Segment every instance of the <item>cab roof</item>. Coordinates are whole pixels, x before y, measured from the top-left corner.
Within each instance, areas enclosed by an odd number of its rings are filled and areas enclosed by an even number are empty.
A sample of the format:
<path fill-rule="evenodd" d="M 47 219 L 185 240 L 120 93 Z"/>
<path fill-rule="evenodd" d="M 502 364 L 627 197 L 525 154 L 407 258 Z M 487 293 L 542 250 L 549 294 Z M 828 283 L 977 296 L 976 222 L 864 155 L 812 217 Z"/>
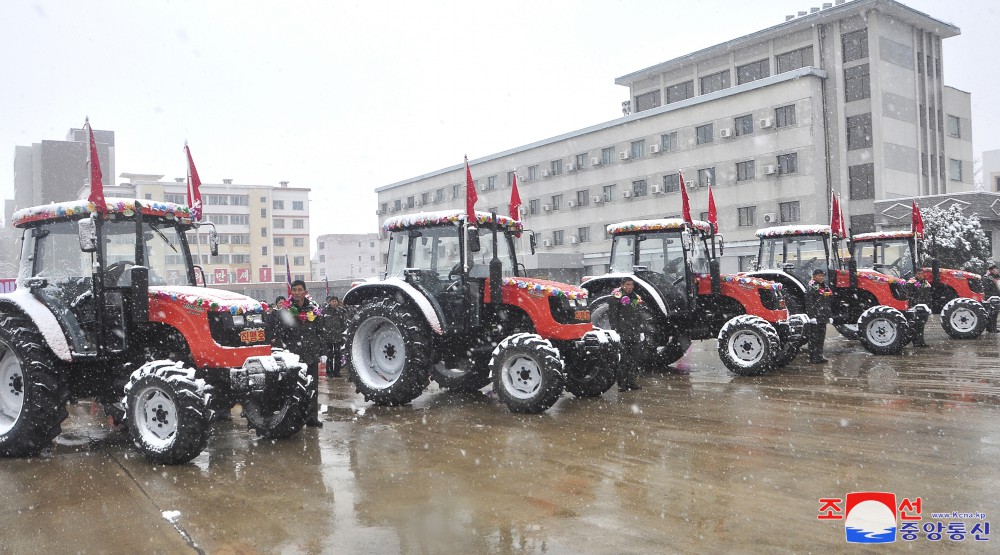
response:
<path fill-rule="evenodd" d="M 622 222 L 608 225 L 606 230 L 610 234 L 620 234 L 659 231 L 673 231 L 686 229 L 687 225 L 682 218 L 665 218 L 663 219 L 635 220 Z M 693 228 L 704 233 L 711 233 L 711 225 L 707 222 L 699 220 L 693 220 Z"/>
<path fill-rule="evenodd" d="M 16 227 L 25 227 L 31 224 L 48 221 L 69 220 L 78 220 L 86 218 L 97 212 L 97 206 L 88 200 L 82 199 L 44 205 L 17 210 L 12 217 L 12 224 Z M 118 199 L 112 198 L 106 200 L 107 211 L 109 216 L 118 215 L 131 218 L 135 213 L 136 204 L 140 203 L 142 215 L 178 221 L 183 224 L 193 224 L 190 208 L 186 206 L 169 202 L 129 199 Z"/>
<path fill-rule="evenodd" d="M 433 226 L 458 225 L 468 216 L 464 210 L 444 210 L 438 211 L 426 212 L 390 217 L 383 224 L 382 229 L 387 232 L 399 231 L 412 228 Z M 523 223 L 519 220 L 514 220 L 509 217 L 498 214 L 496 220 L 499 225 L 511 231 L 519 232 L 523 230 Z M 493 219 L 491 213 L 475 211 L 476 225 L 493 224 Z"/>
<path fill-rule="evenodd" d="M 767 238 L 802 235 L 816 235 L 831 236 L 831 229 L 829 225 L 798 225 L 796 226 L 779 226 L 760 229 L 756 231 L 757 238 Z"/>
<path fill-rule="evenodd" d="M 883 239 L 887 239 L 910 238 L 914 236 L 913 230 L 904 230 L 900 231 L 883 231 L 859 234 L 853 236 L 853 242 L 864 241 L 869 241 Z"/>

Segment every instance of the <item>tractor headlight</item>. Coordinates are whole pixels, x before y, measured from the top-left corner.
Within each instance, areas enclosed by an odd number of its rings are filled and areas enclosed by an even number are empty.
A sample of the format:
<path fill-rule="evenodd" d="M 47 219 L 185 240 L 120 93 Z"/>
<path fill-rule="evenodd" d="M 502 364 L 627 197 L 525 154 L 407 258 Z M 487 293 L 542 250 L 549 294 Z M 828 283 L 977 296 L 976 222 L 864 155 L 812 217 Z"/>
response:
<path fill-rule="evenodd" d="M 263 325 L 263 315 L 260 313 L 253 313 L 245 315 L 245 318 L 248 325 Z"/>
<path fill-rule="evenodd" d="M 233 315 L 232 317 L 234 326 L 236 327 L 240 327 L 244 326 L 245 322 L 245 320 L 244 316 L 240 315 Z"/>

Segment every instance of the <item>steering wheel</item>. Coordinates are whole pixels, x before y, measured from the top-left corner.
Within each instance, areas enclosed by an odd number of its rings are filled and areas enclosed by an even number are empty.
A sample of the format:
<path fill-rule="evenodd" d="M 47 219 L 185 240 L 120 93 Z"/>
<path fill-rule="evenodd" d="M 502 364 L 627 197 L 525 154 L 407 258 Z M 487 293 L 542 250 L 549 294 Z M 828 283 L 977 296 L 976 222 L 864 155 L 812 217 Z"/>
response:
<path fill-rule="evenodd" d="M 462 273 L 462 265 L 460 261 L 451 269 L 447 277 L 451 279 L 455 277 L 460 277 Z"/>
<path fill-rule="evenodd" d="M 136 265 L 134 261 L 122 260 L 124 261 L 119 261 L 112 264 L 107 268 L 105 276 L 105 282 L 113 285 L 117 285 L 125 273 L 127 266 L 134 266 Z"/>

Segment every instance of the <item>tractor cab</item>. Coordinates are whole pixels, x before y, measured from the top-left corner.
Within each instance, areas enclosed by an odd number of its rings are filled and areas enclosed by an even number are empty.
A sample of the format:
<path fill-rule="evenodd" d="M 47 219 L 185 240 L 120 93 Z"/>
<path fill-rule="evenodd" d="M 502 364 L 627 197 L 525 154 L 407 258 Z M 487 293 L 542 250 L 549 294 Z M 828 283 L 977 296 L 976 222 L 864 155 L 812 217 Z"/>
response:
<path fill-rule="evenodd" d="M 916 266 L 916 250 L 915 239 L 912 231 L 898 231 L 896 232 L 881 232 L 861 234 L 852 237 L 858 261 L 858 267 L 872 269 L 878 272 L 908 280 L 914 276 L 914 270 Z"/>
<path fill-rule="evenodd" d="M 773 271 L 785 273 L 793 277 L 800 283 L 806 284 L 810 281 L 815 270 L 821 269 L 829 276 L 832 269 L 839 268 L 840 258 L 837 249 L 831 249 L 831 236 L 829 226 L 785 226 L 767 228 L 757 231 L 760 242 L 756 271 Z"/>

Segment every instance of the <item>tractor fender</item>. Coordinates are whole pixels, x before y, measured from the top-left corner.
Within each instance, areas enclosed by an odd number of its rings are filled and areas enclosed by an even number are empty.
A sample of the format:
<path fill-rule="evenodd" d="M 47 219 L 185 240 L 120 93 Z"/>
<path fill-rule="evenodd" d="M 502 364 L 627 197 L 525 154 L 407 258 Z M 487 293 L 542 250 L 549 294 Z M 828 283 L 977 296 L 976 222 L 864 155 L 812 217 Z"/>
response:
<path fill-rule="evenodd" d="M 643 294 L 654 301 L 659 309 L 661 314 L 668 314 L 665 303 L 662 298 L 653 286 L 647 282 L 637 277 L 633 274 L 625 273 L 610 273 L 604 275 L 592 278 L 585 282 L 580 287 L 586 289 L 593 297 L 598 292 L 606 290 L 610 292 L 613 289 L 619 286 L 621 280 L 627 277 L 632 279 L 635 283 L 637 287 L 641 289 Z"/>
<path fill-rule="evenodd" d="M 10 293 L 0 294 L 0 307 L 4 304 L 12 304 L 35 324 L 53 353 L 60 359 L 66 362 L 72 362 L 71 350 L 66 337 L 60 325 L 50 310 L 33 296 L 27 289 L 19 288 Z"/>
<path fill-rule="evenodd" d="M 391 292 L 398 292 L 406 296 L 421 312 L 433 331 L 440 336 L 444 333 L 441 323 L 442 318 L 430 301 L 413 286 L 400 278 L 392 277 L 383 280 L 364 282 L 356 285 L 346 293 L 343 300 L 345 304 L 356 304 L 360 299 L 373 293 L 381 297 Z"/>

